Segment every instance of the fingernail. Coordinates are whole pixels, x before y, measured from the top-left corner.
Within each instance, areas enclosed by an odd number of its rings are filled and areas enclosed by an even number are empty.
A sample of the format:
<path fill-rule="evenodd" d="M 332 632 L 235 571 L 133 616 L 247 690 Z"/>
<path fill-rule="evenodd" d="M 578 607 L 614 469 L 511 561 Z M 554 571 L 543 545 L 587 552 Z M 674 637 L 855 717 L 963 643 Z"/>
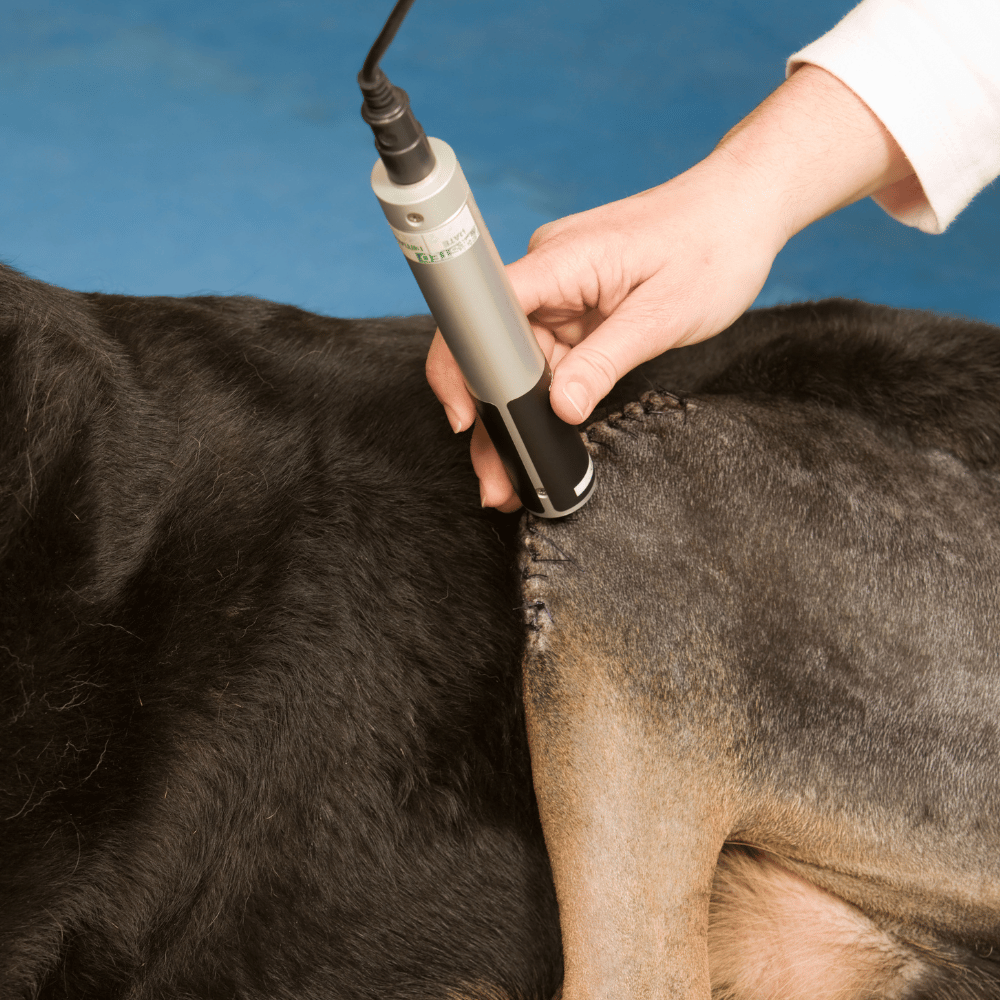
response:
<path fill-rule="evenodd" d="M 445 414 L 454 433 L 458 433 L 463 430 L 463 423 L 460 417 L 446 404 L 444 404 Z"/>
<path fill-rule="evenodd" d="M 487 506 L 486 503 L 484 492 L 481 485 L 480 490 L 480 497 L 481 507 L 485 508 Z"/>
<path fill-rule="evenodd" d="M 588 396 L 585 388 L 580 382 L 570 382 L 564 387 L 563 391 L 564 395 L 571 405 L 577 412 L 579 420 L 584 420 L 587 410 Z"/>

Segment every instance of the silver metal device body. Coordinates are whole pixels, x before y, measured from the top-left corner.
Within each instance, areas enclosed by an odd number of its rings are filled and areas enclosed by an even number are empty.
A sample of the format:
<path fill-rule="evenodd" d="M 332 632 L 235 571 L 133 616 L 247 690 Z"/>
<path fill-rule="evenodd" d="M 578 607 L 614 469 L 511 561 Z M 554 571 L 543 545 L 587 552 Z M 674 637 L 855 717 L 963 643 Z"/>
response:
<path fill-rule="evenodd" d="M 371 185 L 432 313 L 476 401 L 479 412 L 505 464 L 525 507 L 545 517 L 563 516 L 584 505 L 593 488 L 593 465 L 576 431 L 552 415 L 548 400 L 547 362 L 520 306 L 454 152 L 444 141 L 429 138 L 436 162 L 433 172 L 417 183 L 403 185 L 392 182 L 381 159 L 374 164 Z M 543 420 L 561 444 L 537 443 L 538 428 L 526 426 L 524 399 L 537 406 L 540 397 L 549 415 Z M 505 455 L 512 445 L 523 468 L 517 470 L 513 454 Z M 556 455 L 553 463 L 539 457 Z"/>

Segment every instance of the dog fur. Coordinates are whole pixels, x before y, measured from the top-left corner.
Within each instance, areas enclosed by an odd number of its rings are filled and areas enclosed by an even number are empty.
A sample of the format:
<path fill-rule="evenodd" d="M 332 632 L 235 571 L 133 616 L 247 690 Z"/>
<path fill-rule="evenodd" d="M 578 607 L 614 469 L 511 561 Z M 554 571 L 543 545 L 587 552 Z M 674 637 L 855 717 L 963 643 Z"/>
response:
<path fill-rule="evenodd" d="M 453 437 L 422 376 L 431 320 L 340 321 L 249 298 L 140 298 L 66 292 L 0 270 L 0 881 L 0 996 L 15 998 L 350 998 L 548 1000 L 562 981 L 562 950 L 555 892 L 534 796 L 522 704 L 523 602 L 529 601 L 528 683 L 538 705 L 540 622 L 550 613 L 566 635 L 553 591 L 520 579 L 518 518 L 481 510 L 464 437 Z M 580 623 L 578 643 L 600 631 L 613 586 L 616 612 L 650 642 L 649 592 L 628 592 L 641 573 L 632 529 L 676 502 L 692 472 L 665 464 L 657 421 L 706 428 L 685 454 L 689 462 L 712 438 L 700 416 L 731 404 L 765 412 L 759 464 L 746 466 L 741 438 L 728 426 L 733 488 L 753 508 L 749 471 L 762 476 L 794 410 L 818 455 L 837 450 L 822 437 L 846 413 L 907 477 L 899 519 L 929 503 L 913 465 L 992 490 L 1000 372 L 995 329 L 836 301 L 749 314 L 725 335 L 632 373 L 596 415 L 592 436 L 608 538 L 587 563 L 595 621 Z M 995 844 L 991 659 L 966 664 L 920 746 L 940 784 L 922 786 L 927 870 L 960 873 L 933 897 L 939 924 L 919 927 L 943 957 L 936 979 L 919 963 L 901 996 L 999 996 L 989 947 L 995 943 L 995 860 L 979 848 Z M 687 917 L 688 941 L 702 941 L 712 919 L 716 987 L 734 997 L 781 995 L 767 969 L 809 966 L 791 994 L 857 979 L 854 995 L 891 995 L 867 971 L 840 973 L 844 926 L 864 942 L 895 933 L 884 904 L 795 868 L 793 843 L 773 862 L 772 843 L 748 826 L 749 849 L 726 847 L 709 917 L 710 878 Z M 792 710 L 760 715 L 755 773 L 786 810 L 826 701 L 809 708 L 823 665 L 818 651 L 795 672 L 758 678 L 754 704 L 778 707 L 788 685 L 804 696 Z M 689 738 L 693 760 L 706 758 L 705 728 L 671 733 L 662 676 L 638 658 L 632 666 L 629 725 L 656 738 L 635 740 L 637 755 Z M 991 631 L 995 604 L 981 573 L 935 621 L 955 634 Z M 872 871 L 901 850 L 907 795 L 890 781 Z M 660 853 L 599 859 L 609 874 L 631 864 L 646 873 L 648 886 L 688 891 Z M 991 510 L 971 520 L 936 491 L 960 552 L 989 543 Z M 726 776 L 704 784 L 665 823 L 703 831 Z M 820 753 L 812 793 L 833 804 L 854 786 Z M 863 810 L 831 810 L 823 843 L 871 846 L 851 825 Z M 793 954 L 783 927 L 802 928 L 808 907 L 820 907 L 837 940 L 816 933 Z M 763 629 L 776 623 L 779 577 L 745 594 Z M 598 499 L 558 528 L 533 526 L 528 546 L 559 544 L 549 530 L 582 532 Z M 678 577 L 670 599 L 716 627 L 690 578 Z M 661 995 L 686 995 L 683 964 L 650 969 Z M 683 395 L 664 418 L 652 403 L 625 405 L 656 384 Z M 758 560 L 752 531 L 724 536 L 731 562 Z M 732 701 L 718 700 L 717 743 L 733 752 Z M 868 710 L 859 689 L 844 724 L 871 710 L 898 727 L 889 699 Z M 913 583 L 907 562 L 898 558 L 884 608 Z M 603 437 L 630 442 L 621 455 L 623 500 Z M 582 702 L 542 700 L 578 730 Z M 623 944 L 613 899 L 604 928 L 608 942 Z M 862 548 L 871 511 L 862 507 L 850 527 Z M 641 771 L 646 792 L 677 777 L 673 763 L 661 779 Z M 787 636 L 762 632 L 759 662 Z M 584 652 L 600 677 L 603 635 Z M 732 830 L 709 823 L 716 856 Z M 799 541 L 812 532 L 809 505 L 798 512 Z M 978 623 L 968 601 L 977 585 L 984 608 Z M 704 546 L 720 544 L 706 511 Z M 578 760 L 566 759 L 565 783 L 578 780 Z M 692 537 L 666 533 L 685 553 Z M 960 585 L 950 569 L 938 590 Z M 633 806 L 614 821 L 642 819 Z M 563 905 L 563 931 L 577 918 Z"/>

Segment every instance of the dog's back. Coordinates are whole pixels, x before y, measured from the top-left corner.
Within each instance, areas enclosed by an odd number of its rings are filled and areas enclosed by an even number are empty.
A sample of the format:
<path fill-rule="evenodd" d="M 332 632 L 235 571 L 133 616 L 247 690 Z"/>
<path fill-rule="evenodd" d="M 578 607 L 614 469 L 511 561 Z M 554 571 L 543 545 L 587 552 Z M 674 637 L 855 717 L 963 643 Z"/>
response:
<path fill-rule="evenodd" d="M 531 789 L 519 697 L 520 630 L 511 520 L 482 513 L 462 442 L 453 438 L 423 380 L 422 363 L 433 327 L 426 319 L 345 323 L 250 299 L 138 299 L 65 293 L 5 271 L 0 275 L 1 478 L 0 747 L 0 995 L 174 997 L 546 996 L 559 979 L 558 926 Z"/>

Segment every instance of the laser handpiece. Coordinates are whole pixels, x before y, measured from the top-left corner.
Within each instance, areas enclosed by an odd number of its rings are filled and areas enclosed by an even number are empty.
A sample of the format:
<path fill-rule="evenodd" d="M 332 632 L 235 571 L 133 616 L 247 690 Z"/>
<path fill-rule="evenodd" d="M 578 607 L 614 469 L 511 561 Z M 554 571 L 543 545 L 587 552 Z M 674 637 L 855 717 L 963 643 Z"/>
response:
<path fill-rule="evenodd" d="M 462 372 L 479 414 L 524 507 L 543 517 L 560 517 L 580 508 L 594 489 L 594 467 L 577 429 L 556 417 L 549 401 L 550 370 L 508 279 L 453 150 L 439 139 L 427 137 L 413 115 L 405 92 L 393 86 L 377 64 L 414 0 L 398 0 L 357 78 L 365 98 L 361 114 L 373 129 L 379 157 L 371 174 L 372 188 L 442 334 Z"/>

